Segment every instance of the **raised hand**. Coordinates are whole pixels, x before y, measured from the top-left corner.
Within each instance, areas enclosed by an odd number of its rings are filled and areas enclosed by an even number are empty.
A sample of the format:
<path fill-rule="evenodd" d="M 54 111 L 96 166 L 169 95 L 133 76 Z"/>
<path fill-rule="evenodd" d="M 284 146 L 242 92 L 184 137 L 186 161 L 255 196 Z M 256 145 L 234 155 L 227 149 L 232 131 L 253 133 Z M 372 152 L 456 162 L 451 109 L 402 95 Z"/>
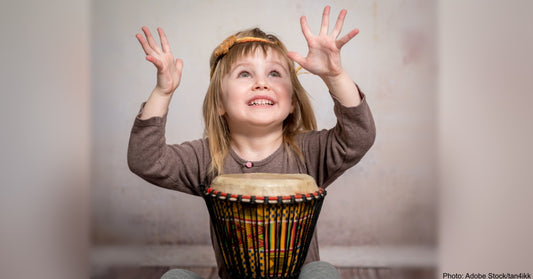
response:
<path fill-rule="evenodd" d="M 179 85 L 181 78 L 183 63 L 181 59 L 174 60 L 174 57 L 172 53 L 164 31 L 160 28 L 157 29 L 160 38 L 161 46 L 158 45 L 147 27 L 142 27 L 145 37 L 140 34 L 136 34 L 136 37 L 140 43 L 146 55 L 146 59 L 157 67 L 157 83 L 154 92 L 155 92 L 165 95 L 169 95 L 173 93 Z"/>
<path fill-rule="evenodd" d="M 329 21 L 330 7 L 326 6 L 323 11 L 321 27 L 318 35 L 314 35 L 309 28 L 306 17 L 302 16 L 300 19 L 301 28 L 309 49 L 309 50 L 306 58 L 295 52 L 289 52 L 289 57 L 308 71 L 319 76 L 323 79 L 340 75 L 343 71 L 340 56 L 340 50 L 345 44 L 358 34 L 359 30 L 354 29 L 340 39 L 336 39 L 339 37 L 347 11 L 343 9 L 338 16 L 336 23 L 332 32 L 328 34 L 329 30 Z"/>
<path fill-rule="evenodd" d="M 300 17 L 300 22 L 303 34 L 307 42 L 309 50 L 306 58 L 295 52 L 289 52 L 288 56 L 297 63 L 310 72 L 321 77 L 326 84 L 331 94 L 345 106 L 358 106 L 361 102 L 361 96 L 355 84 L 341 65 L 340 50 L 345 44 L 358 34 L 359 30 L 354 29 L 344 36 L 338 39 L 342 28 L 347 11 L 343 9 L 340 13 L 333 30 L 329 35 L 329 22 L 330 6 L 325 6 L 323 13 L 321 26 L 319 34 L 315 36 L 310 30 L 305 16 Z"/>

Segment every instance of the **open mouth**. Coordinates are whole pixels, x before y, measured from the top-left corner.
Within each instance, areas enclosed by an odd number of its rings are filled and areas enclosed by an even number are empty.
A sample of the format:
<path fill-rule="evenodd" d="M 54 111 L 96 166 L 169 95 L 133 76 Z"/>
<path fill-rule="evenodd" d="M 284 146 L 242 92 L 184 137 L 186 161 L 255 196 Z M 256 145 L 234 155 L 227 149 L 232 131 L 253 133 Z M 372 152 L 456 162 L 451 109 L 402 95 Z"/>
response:
<path fill-rule="evenodd" d="M 251 100 L 248 104 L 248 106 L 273 106 L 274 104 L 275 103 L 271 100 L 265 99 L 253 99 L 255 100 Z"/>

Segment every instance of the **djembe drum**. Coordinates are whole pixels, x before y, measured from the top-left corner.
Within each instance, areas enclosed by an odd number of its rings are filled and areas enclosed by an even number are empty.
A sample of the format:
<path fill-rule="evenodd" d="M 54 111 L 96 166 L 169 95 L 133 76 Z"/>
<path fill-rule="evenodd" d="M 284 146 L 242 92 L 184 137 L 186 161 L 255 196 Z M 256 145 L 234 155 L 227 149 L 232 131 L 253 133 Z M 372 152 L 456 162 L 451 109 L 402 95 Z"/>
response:
<path fill-rule="evenodd" d="M 204 190 L 204 198 L 206 202 L 225 266 L 231 278 L 297 278 L 306 257 L 308 249 L 320 211 L 326 191 L 317 187 L 313 178 L 303 174 L 278 174 L 254 173 L 252 174 L 237 174 L 221 175 L 215 178 L 210 187 Z"/>

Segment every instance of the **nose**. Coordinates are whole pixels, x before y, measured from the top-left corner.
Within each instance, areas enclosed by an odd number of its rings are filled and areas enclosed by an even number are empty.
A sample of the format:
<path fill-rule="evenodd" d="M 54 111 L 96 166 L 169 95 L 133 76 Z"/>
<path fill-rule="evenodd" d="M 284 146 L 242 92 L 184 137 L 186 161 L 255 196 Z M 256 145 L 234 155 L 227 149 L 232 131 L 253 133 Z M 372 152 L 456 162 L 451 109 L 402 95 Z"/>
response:
<path fill-rule="evenodd" d="M 257 79 L 254 85 L 254 90 L 267 90 L 269 89 L 269 85 L 268 84 L 265 80 L 266 79 Z"/>

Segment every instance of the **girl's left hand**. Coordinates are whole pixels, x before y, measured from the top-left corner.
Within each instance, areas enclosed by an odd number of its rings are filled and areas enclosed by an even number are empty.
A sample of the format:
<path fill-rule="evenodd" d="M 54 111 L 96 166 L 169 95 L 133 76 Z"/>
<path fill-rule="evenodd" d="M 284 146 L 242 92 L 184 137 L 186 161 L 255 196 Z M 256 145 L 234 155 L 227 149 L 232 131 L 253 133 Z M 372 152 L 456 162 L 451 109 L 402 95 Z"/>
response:
<path fill-rule="evenodd" d="M 300 22 L 303 34 L 308 44 L 309 51 L 306 58 L 295 52 L 289 52 L 289 57 L 308 71 L 319 76 L 323 79 L 334 78 L 342 74 L 344 71 L 341 64 L 340 53 L 341 48 L 349 41 L 358 34 L 359 30 L 354 29 L 344 36 L 337 40 L 342 28 L 347 11 L 343 8 L 338 17 L 335 26 L 332 32 L 328 35 L 330 6 L 325 6 L 323 13 L 320 33 L 316 36 L 312 33 L 309 27 L 305 16 L 300 17 Z"/>

